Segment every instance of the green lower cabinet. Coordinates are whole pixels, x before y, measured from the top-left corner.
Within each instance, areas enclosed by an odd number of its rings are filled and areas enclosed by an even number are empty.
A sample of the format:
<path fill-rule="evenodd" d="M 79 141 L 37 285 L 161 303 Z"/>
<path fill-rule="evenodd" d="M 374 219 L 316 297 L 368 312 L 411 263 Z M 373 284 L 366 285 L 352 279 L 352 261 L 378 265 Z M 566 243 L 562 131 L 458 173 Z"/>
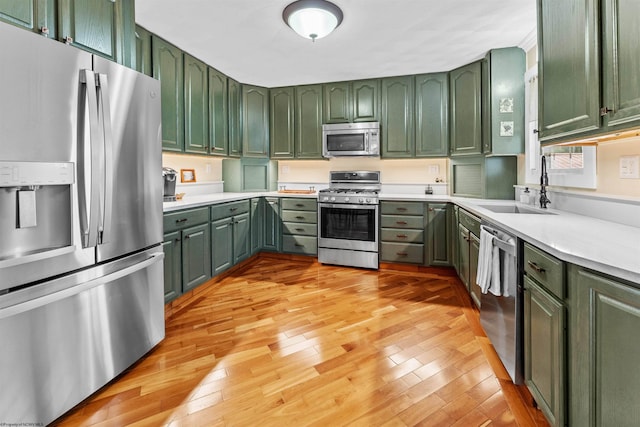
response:
<path fill-rule="evenodd" d="M 480 238 L 471 232 L 469 232 L 469 276 L 468 278 L 469 292 L 472 299 L 479 309 L 481 306 L 481 289 L 476 280 L 477 276 L 480 245 Z"/>
<path fill-rule="evenodd" d="M 469 245 L 470 243 L 469 230 L 461 224 L 458 227 L 458 271 L 459 277 L 467 290 L 468 292 L 470 288 L 469 283 L 470 260 L 469 253 Z"/>
<path fill-rule="evenodd" d="M 451 231 L 450 224 L 451 210 L 448 204 L 439 204 L 429 203 L 427 207 L 427 264 L 431 266 L 451 266 L 451 239 L 450 235 Z"/>
<path fill-rule="evenodd" d="M 246 259 L 250 256 L 250 242 L 251 238 L 250 233 L 250 219 L 249 212 L 233 217 L 234 223 L 233 236 L 234 252 L 234 256 L 233 260 L 235 265 L 236 264 Z"/>
<path fill-rule="evenodd" d="M 257 253 L 262 249 L 265 229 L 264 206 L 265 201 L 264 198 L 252 198 L 251 201 L 250 216 L 251 222 L 250 233 L 251 237 L 250 254 L 253 255 Z"/>
<path fill-rule="evenodd" d="M 569 424 L 573 426 L 637 426 L 640 419 L 640 370 L 637 365 L 640 352 L 640 340 L 636 338 L 640 327 L 640 283 L 634 284 L 573 265 L 569 265 L 567 301 L 569 313 L 568 343 L 569 365 L 568 373 L 569 383 Z"/>
<path fill-rule="evenodd" d="M 317 201 L 312 199 L 282 198 L 280 216 L 282 227 L 282 252 L 306 255 L 317 255 Z"/>
<path fill-rule="evenodd" d="M 182 286 L 182 239 L 180 231 L 165 234 L 162 247 L 164 254 L 164 292 L 165 304 L 176 298 L 181 294 Z"/>
<path fill-rule="evenodd" d="M 566 326 L 564 305 L 560 301 L 530 278 L 525 275 L 524 280 L 524 351 L 525 365 L 524 380 L 536 402 L 552 426 L 565 426 L 565 421 L 565 330 Z"/>
<path fill-rule="evenodd" d="M 274 252 L 280 252 L 281 248 L 280 243 L 281 230 L 280 209 L 280 198 L 267 197 L 265 198 L 264 211 L 264 232 L 262 249 Z"/>
<path fill-rule="evenodd" d="M 418 202 L 398 202 L 382 201 L 380 207 L 381 216 L 380 221 L 380 261 L 387 262 L 407 263 L 424 265 L 425 261 L 425 231 L 426 227 L 424 213 L 424 203 Z"/>
<path fill-rule="evenodd" d="M 215 276 L 229 268 L 233 265 L 233 219 L 229 217 L 212 222 L 211 227 L 211 235 L 212 249 L 211 253 L 212 257 L 212 264 L 213 276 Z"/>
<path fill-rule="evenodd" d="M 182 264 L 183 286 L 183 292 L 190 290 L 210 279 L 211 275 L 210 249 L 211 245 L 210 240 L 210 231 L 209 224 L 204 224 L 192 227 L 182 231 L 183 235 L 183 240 L 182 251 L 183 255 Z"/>

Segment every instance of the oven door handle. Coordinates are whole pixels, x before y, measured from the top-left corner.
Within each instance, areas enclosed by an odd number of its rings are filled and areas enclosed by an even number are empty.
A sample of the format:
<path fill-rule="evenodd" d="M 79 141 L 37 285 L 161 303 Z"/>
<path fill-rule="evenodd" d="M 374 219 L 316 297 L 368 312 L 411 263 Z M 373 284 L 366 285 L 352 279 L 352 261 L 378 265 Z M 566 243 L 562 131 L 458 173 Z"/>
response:
<path fill-rule="evenodd" d="M 336 204 L 318 203 L 318 207 L 323 208 L 323 207 L 328 208 L 335 208 L 352 209 L 375 210 L 377 209 L 379 205 L 370 205 L 348 204 Z"/>

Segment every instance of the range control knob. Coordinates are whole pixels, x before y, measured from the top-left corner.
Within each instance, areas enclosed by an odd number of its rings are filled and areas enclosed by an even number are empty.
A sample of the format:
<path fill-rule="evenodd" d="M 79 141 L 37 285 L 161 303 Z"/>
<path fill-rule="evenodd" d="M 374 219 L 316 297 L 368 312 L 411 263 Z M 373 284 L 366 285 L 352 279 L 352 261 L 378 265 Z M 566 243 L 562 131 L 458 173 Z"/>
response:
<path fill-rule="evenodd" d="M 371 203 L 371 199 L 368 198 L 364 201 L 367 203 Z"/>
<path fill-rule="evenodd" d="M 331 197 L 330 200 L 332 202 L 333 202 L 337 199 L 335 197 Z"/>
<path fill-rule="evenodd" d="M 350 198 L 349 200 L 349 197 L 345 197 L 344 200 L 345 202 L 349 202 Z"/>
<path fill-rule="evenodd" d="M 358 201 L 358 203 L 363 203 L 366 201 L 362 198 L 359 198 Z"/>
<path fill-rule="evenodd" d="M 322 198 L 323 201 L 328 201 L 329 199 L 329 197 L 327 196 L 323 196 L 323 200 Z"/>

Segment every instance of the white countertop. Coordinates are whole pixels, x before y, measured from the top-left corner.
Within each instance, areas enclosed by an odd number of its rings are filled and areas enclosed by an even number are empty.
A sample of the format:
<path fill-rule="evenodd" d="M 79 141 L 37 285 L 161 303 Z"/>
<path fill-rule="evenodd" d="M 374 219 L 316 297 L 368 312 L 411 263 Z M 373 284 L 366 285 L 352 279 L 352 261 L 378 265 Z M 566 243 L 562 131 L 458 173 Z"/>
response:
<path fill-rule="evenodd" d="M 640 284 L 640 228 L 633 227 L 558 210 L 548 209 L 548 214 L 530 214 L 496 213 L 480 206 L 491 204 L 520 204 L 513 201 L 459 198 L 442 195 L 400 194 L 380 193 L 380 200 L 387 201 L 398 200 L 432 202 L 452 202 L 500 228 L 544 250 L 562 260 L 599 271 Z M 219 193 L 197 196 L 186 196 L 180 201 L 163 203 L 164 212 L 166 212 L 262 196 L 275 197 L 317 198 L 317 194 L 302 194 L 280 193 L 275 191 L 258 193 Z"/>

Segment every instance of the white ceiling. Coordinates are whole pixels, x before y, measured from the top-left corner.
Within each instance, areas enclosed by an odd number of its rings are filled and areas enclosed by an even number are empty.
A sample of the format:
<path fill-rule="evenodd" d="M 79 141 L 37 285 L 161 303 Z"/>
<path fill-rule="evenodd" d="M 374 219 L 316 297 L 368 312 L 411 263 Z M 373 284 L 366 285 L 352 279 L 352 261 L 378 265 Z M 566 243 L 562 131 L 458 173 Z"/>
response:
<path fill-rule="evenodd" d="M 242 83 L 271 87 L 443 71 L 448 71 L 482 57 L 490 48 L 520 46 L 535 34 L 536 20 L 535 0 L 332 0 L 344 13 L 343 23 L 332 34 L 314 43 L 297 35 L 282 21 L 282 10 L 294 0 L 136 0 L 136 23 Z"/>

